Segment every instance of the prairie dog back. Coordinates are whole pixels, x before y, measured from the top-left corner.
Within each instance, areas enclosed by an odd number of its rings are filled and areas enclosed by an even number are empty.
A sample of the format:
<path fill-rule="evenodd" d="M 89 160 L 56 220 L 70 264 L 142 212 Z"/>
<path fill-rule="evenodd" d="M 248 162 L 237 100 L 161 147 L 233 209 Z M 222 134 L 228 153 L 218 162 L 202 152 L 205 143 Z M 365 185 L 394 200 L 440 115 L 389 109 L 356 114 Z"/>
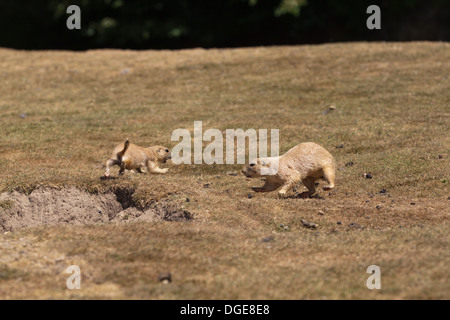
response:
<path fill-rule="evenodd" d="M 334 158 L 326 149 L 319 145 L 313 142 L 308 142 L 304 143 L 301 143 L 287 151 L 285 154 L 280 157 L 280 162 L 284 162 L 287 166 L 291 166 L 295 169 L 308 175 L 321 170 L 324 166 L 331 167 L 335 170 L 335 162 Z"/>

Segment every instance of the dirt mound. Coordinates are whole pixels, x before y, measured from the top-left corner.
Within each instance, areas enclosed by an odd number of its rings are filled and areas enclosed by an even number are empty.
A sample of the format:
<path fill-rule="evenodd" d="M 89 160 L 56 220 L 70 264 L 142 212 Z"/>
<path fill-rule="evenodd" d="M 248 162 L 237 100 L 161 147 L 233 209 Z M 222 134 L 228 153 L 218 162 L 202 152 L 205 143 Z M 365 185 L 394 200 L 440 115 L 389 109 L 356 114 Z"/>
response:
<path fill-rule="evenodd" d="M 145 210 L 140 210 L 132 205 L 132 192 L 119 191 L 115 193 L 93 194 L 74 188 L 55 189 L 49 188 L 40 188 L 35 190 L 29 195 L 17 192 L 0 194 L 0 231 L 12 231 L 22 228 L 43 225 L 58 225 L 62 224 L 81 225 L 86 225 L 98 223 L 115 222 L 150 221 L 186 221 L 194 218 L 191 213 L 183 209 L 177 204 L 166 201 L 158 202 Z"/>

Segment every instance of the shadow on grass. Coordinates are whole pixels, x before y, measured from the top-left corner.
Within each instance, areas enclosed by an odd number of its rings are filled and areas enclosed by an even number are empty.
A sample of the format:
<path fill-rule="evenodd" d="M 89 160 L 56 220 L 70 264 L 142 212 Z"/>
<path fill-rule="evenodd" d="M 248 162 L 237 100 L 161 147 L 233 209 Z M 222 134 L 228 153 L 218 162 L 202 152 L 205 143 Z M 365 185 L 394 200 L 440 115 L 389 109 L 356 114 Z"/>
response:
<path fill-rule="evenodd" d="M 314 199 L 325 200 L 325 198 L 316 193 L 317 194 L 315 194 L 308 196 L 306 191 L 301 193 L 296 192 L 295 194 L 288 196 L 285 198 L 292 199 Z"/>

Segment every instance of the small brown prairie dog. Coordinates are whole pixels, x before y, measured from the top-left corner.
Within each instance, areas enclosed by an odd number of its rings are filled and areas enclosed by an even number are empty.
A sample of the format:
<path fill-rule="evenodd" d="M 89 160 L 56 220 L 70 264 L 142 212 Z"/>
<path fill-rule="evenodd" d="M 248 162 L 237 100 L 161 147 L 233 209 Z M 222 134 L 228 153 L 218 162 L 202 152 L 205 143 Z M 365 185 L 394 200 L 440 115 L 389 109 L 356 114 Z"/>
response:
<path fill-rule="evenodd" d="M 335 185 L 335 162 L 333 156 L 325 149 L 316 143 L 310 142 L 301 143 L 291 149 L 283 155 L 278 157 L 258 158 L 256 162 L 251 163 L 243 167 L 242 172 L 246 177 L 250 178 L 267 177 L 264 186 L 252 188 L 255 192 L 269 192 L 281 188 L 278 193 L 279 198 L 284 198 L 288 190 L 292 189 L 300 180 L 307 187 L 308 191 L 301 194 L 302 197 L 307 197 L 315 194 L 315 182 L 320 179 L 324 179 L 327 183 L 323 188 L 325 190 L 333 189 Z M 270 176 L 270 168 L 276 168 L 278 161 L 278 170 L 275 169 Z"/>
<path fill-rule="evenodd" d="M 161 146 L 154 146 L 146 148 L 140 147 L 134 144 L 130 143 L 128 139 L 122 144 L 116 146 L 109 160 L 107 160 L 106 165 L 105 177 L 110 177 L 110 167 L 117 165 L 120 167 L 119 174 L 123 174 L 125 170 L 134 170 L 140 173 L 144 173 L 146 168 L 151 173 L 165 173 L 169 170 L 168 168 L 162 169 L 158 168 L 158 163 L 166 163 L 167 160 L 171 159 L 171 154 L 168 148 Z"/>

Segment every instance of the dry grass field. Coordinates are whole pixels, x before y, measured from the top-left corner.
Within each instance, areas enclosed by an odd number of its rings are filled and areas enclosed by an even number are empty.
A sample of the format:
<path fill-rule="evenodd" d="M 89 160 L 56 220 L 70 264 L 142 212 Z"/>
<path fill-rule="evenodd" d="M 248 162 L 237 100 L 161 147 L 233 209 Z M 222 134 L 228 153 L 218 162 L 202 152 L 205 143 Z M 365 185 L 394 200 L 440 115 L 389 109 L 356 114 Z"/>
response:
<path fill-rule="evenodd" d="M 411 299 L 450 299 L 450 191 L 450 43 L 416 43 L 361 43 L 306 46 L 229 49 L 218 50 L 140 51 L 103 50 L 82 52 L 0 50 L 0 193 L 0 299 Z M 203 121 L 203 129 L 280 129 L 280 154 L 301 142 L 313 141 L 323 146 L 335 156 L 337 163 L 336 189 L 331 192 L 319 191 L 318 196 L 308 199 L 297 198 L 294 191 L 288 199 L 278 199 L 276 193 L 254 193 L 250 188 L 264 184 L 258 179 L 246 179 L 240 172 L 242 165 L 164 165 L 170 169 L 166 175 L 127 174 L 117 177 L 118 167 L 112 170 L 112 178 L 104 181 L 102 166 L 115 146 L 126 138 L 141 146 L 160 144 L 172 148 L 171 133 L 180 127 L 192 130 L 196 120 Z M 53 192 L 75 188 L 87 199 L 98 197 L 100 205 L 107 206 L 111 196 L 117 197 L 124 209 L 188 212 L 194 219 L 174 221 L 163 219 L 109 221 L 108 216 L 82 224 L 76 215 L 64 223 L 48 223 L 46 219 L 34 220 L 34 215 L 46 216 L 46 209 L 65 199 L 52 199 Z M 67 290 L 65 269 L 71 265 L 79 265 L 82 273 L 82 290 Z M 366 268 L 371 265 L 380 265 L 382 290 L 368 290 Z M 25 218 L 36 223 L 25 228 L 7 227 L 8 220 L 20 221 Z M 20 196 L 40 210 L 17 211 Z M 159 282 L 158 275 L 165 272 L 171 272 L 172 283 Z M 50 193 L 50 198 L 30 197 L 39 189 Z M 304 228 L 301 219 L 316 223 L 317 229 Z M 323 114 L 331 104 L 337 106 L 334 111 Z M 372 179 L 365 178 L 363 173 L 371 173 Z"/>

